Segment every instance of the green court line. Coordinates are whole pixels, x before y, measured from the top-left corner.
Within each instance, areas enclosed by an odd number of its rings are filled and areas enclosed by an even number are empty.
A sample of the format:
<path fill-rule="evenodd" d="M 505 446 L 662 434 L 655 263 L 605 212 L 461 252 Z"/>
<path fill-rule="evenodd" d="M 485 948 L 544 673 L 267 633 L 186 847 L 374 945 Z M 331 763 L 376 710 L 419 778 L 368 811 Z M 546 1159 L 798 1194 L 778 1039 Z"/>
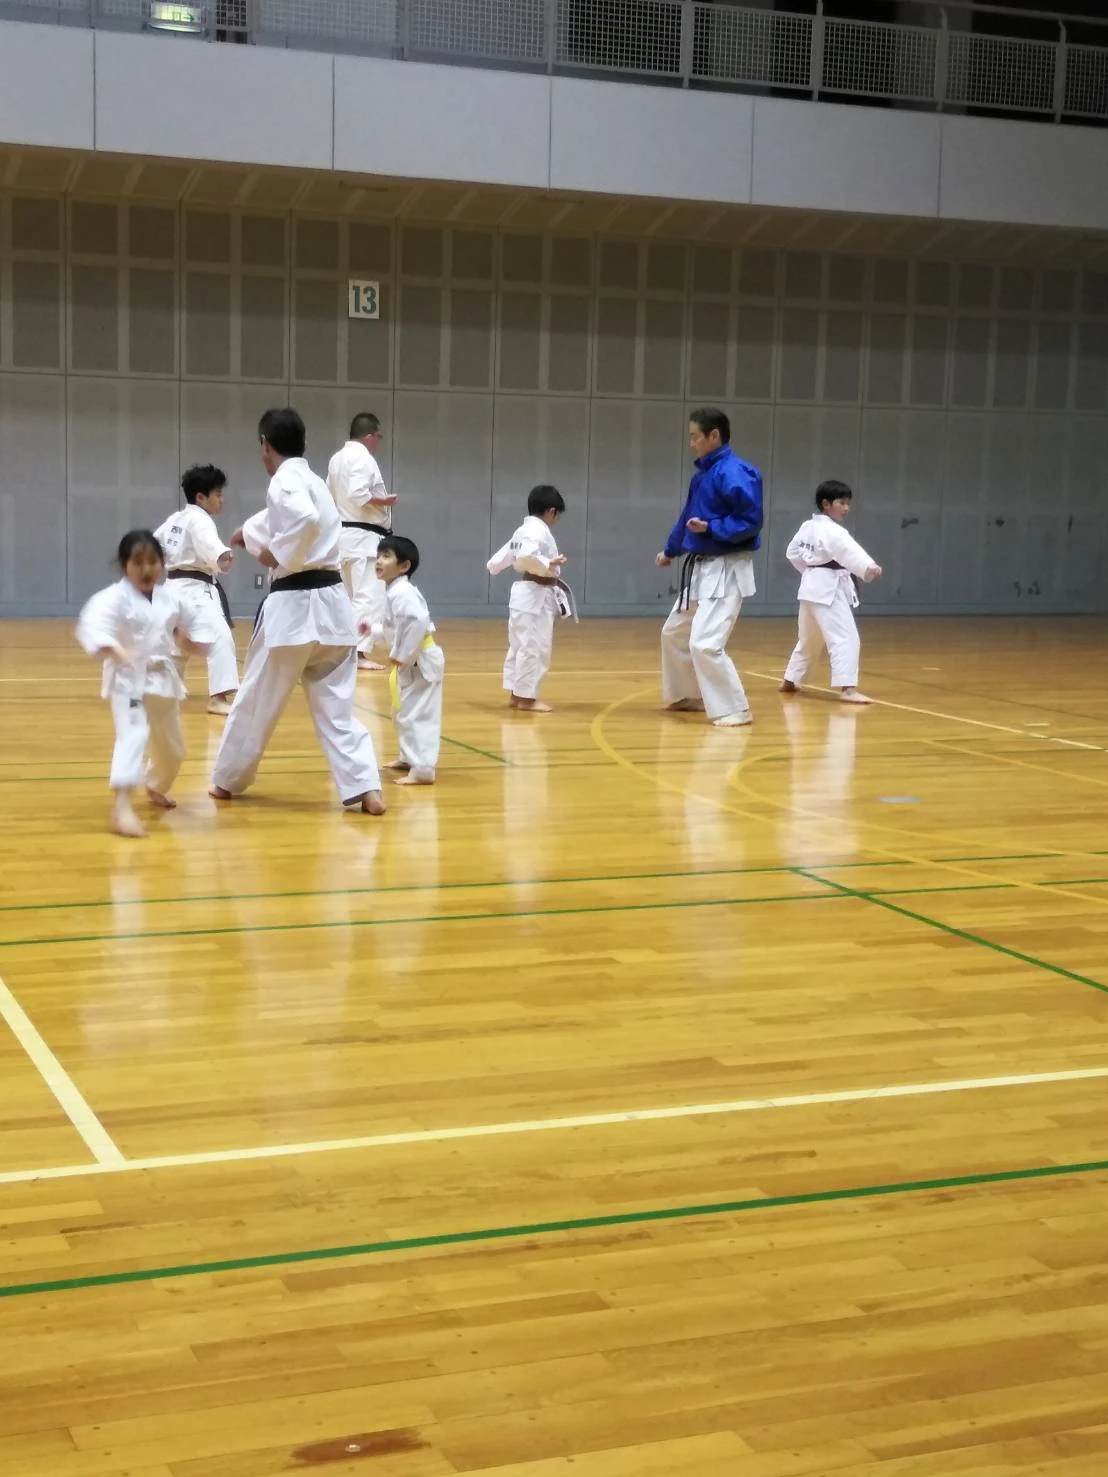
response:
<path fill-rule="evenodd" d="M 970 932 L 945 923 L 917 911 L 892 902 L 877 894 L 853 889 L 803 868 L 795 868 L 796 874 L 823 883 L 840 895 L 853 897 L 925 925 L 948 935 L 979 946 L 1042 970 L 1084 985 L 1103 994 L 1108 994 L 1108 985 L 1078 973 Z"/>
<path fill-rule="evenodd" d="M 71 936 L 49 936 L 0 941 L 0 950 L 34 946 L 94 943 L 193 937 L 210 937 L 259 933 L 322 930 L 341 928 L 358 929 L 551 917 L 595 915 L 738 906 L 784 902 L 827 901 L 834 897 L 832 893 L 778 894 L 767 897 L 709 899 L 515 911 L 433 915 L 257 925 L 228 926 L 202 929 L 156 930 Z"/>
<path fill-rule="evenodd" d="M 324 889 L 236 894 L 191 895 L 168 898 L 109 899 L 29 904 L 0 904 L 0 913 L 55 911 L 73 909 L 153 907 L 163 905 L 264 900 L 282 901 L 296 898 L 374 896 L 413 892 L 437 892 L 504 887 L 532 887 L 751 875 L 777 875 L 795 872 L 794 867 L 777 866 L 679 870 L 671 871 L 537 878 L 501 879 L 424 884 L 408 884 L 356 889 Z M 1066 853 L 1031 853 L 994 856 L 929 859 L 935 862 L 987 862 L 1063 858 Z M 897 858 L 872 861 L 835 862 L 820 864 L 820 871 L 913 866 L 917 864 Z M 1015 885 L 998 882 L 987 886 Z"/>
<path fill-rule="evenodd" d="M 0 1298 L 49 1294 L 202 1275 L 210 1275 L 369 1256 L 571 1233 L 623 1226 L 643 1225 L 802 1206 L 858 1201 L 874 1197 L 926 1193 L 1108 1172 L 1108 1160 L 1102 1160 L 977 1173 L 932 1179 L 895 1182 L 703 1204 L 698 1204 L 436 1234 L 197 1263 L 163 1266 L 28 1283 L 0 1285 Z"/>
<path fill-rule="evenodd" d="M 441 734 L 441 742 L 490 760 L 501 766 L 513 767 L 511 761 L 504 757 Z M 384 712 L 375 709 L 365 704 L 355 702 L 354 706 L 357 711 L 370 714 L 391 724 L 393 716 L 391 712 Z"/>

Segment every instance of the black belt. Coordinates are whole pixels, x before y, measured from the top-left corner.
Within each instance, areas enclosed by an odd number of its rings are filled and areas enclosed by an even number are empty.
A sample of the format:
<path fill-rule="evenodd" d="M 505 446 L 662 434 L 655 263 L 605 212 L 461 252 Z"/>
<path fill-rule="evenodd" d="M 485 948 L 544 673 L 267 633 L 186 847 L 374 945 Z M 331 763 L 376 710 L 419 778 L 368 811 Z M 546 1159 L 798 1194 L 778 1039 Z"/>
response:
<path fill-rule="evenodd" d="M 256 613 L 254 627 L 256 632 L 266 600 L 271 594 L 276 592 L 326 588 L 342 584 L 342 575 L 335 569 L 308 569 L 273 580 Z"/>
<path fill-rule="evenodd" d="M 822 564 L 812 567 L 829 569 L 837 571 L 843 571 L 845 567 L 835 560 L 829 560 Z"/>
<path fill-rule="evenodd" d="M 342 520 L 341 527 L 351 529 L 357 529 L 378 534 L 383 536 L 390 532 L 389 528 L 374 523 Z"/>
<path fill-rule="evenodd" d="M 214 588 L 218 596 L 222 612 L 229 627 L 233 630 L 233 620 L 231 614 L 227 595 L 219 581 L 212 575 L 202 571 L 185 569 L 176 569 L 168 572 L 167 578 L 171 580 L 187 579 L 202 582 Z"/>

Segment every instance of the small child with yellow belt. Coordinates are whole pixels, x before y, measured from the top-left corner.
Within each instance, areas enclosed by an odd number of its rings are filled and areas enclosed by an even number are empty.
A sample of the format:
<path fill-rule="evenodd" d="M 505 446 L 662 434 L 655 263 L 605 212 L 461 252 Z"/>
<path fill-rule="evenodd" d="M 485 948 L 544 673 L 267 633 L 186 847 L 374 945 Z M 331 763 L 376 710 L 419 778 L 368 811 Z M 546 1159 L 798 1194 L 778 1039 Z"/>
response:
<path fill-rule="evenodd" d="M 386 585 L 386 624 L 379 630 L 373 627 L 373 634 L 391 641 L 389 682 L 400 756 L 387 767 L 402 772 L 397 785 L 434 784 L 441 738 L 443 696 L 444 654 L 434 639 L 435 626 L 422 593 L 410 582 L 419 566 L 419 550 L 412 540 L 389 533 L 380 540 L 376 556 L 376 575 Z"/>

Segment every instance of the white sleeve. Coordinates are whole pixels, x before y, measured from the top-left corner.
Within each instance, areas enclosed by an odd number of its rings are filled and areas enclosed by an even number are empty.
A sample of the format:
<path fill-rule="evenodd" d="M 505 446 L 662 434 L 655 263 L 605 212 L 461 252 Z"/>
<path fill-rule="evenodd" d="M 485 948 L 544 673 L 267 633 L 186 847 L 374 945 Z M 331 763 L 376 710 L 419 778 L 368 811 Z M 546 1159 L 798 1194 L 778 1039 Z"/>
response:
<path fill-rule="evenodd" d="M 373 457 L 369 455 L 368 488 L 367 501 L 374 502 L 381 506 L 389 506 L 389 493 L 377 463 Z"/>
<path fill-rule="evenodd" d="M 198 561 L 214 570 L 218 568 L 219 561 L 224 555 L 232 552 L 220 539 L 214 520 L 207 515 L 202 519 L 198 518 L 193 521 L 192 533 L 194 547 Z"/>
<path fill-rule="evenodd" d="M 303 568 L 319 535 L 321 524 L 320 514 L 307 488 L 300 486 L 290 486 L 276 478 L 271 481 L 267 499 L 267 523 L 270 536 L 269 549 L 282 568 L 297 573 Z"/>
<path fill-rule="evenodd" d="M 788 561 L 798 572 L 802 574 L 815 563 L 820 562 L 813 558 L 814 549 L 806 533 L 809 524 L 805 523 L 792 538 L 786 550 L 786 557 Z"/>
<path fill-rule="evenodd" d="M 76 640 L 89 655 L 98 655 L 106 646 L 120 643 L 119 614 L 117 588 L 113 586 L 94 594 L 81 610 L 76 627 Z"/>
<path fill-rule="evenodd" d="M 373 499 L 374 491 L 374 481 L 373 474 L 376 470 L 373 460 L 366 451 L 364 457 L 358 457 L 356 466 L 347 469 L 343 482 L 345 498 L 350 504 L 359 507 L 368 507 Z"/>
<path fill-rule="evenodd" d="M 397 608 L 390 611 L 393 632 L 390 658 L 403 666 L 408 666 L 416 661 L 423 641 L 429 631 L 431 625 L 429 614 L 418 599 L 407 598 L 397 604 Z"/>
<path fill-rule="evenodd" d="M 837 525 L 826 531 L 825 538 L 832 557 L 853 575 L 862 579 L 870 569 L 876 568 L 876 563 L 853 537 L 842 526 Z"/>
<path fill-rule="evenodd" d="M 491 556 L 486 565 L 488 572 L 493 575 L 499 574 L 513 565 L 515 557 L 514 550 L 514 539 L 507 542 Z"/>
<path fill-rule="evenodd" d="M 244 545 L 248 553 L 258 559 L 262 552 L 268 549 L 270 544 L 270 537 L 268 519 L 268 510 L 264 510 L 249 517 L 242 527 Z"/>

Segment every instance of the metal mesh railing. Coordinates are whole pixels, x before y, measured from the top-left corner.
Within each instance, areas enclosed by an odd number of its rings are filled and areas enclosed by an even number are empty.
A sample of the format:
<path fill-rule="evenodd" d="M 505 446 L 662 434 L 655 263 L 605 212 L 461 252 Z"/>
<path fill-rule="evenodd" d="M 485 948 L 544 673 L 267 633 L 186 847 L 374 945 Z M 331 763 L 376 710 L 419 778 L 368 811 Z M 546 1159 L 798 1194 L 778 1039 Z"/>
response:
<path fill-rule="evenodd" d="M 812 19 L 806 16 L 700 3 L 694 6 L 694 32 L 691 73 L 693 78 L 786 88 L 809 89 L 811 85 L 811 59 Z"/>
<path fill-rule="evenodd" d="M 922 101 L 934 99 L 938 31 L 919 28 L 861 21 L 832 19 L 826 22 L 822 87 L 825 91 L 845 94 Z"/>
<path fill-rule="evenodd" d="M 1054 83 L 1057 46 L 1049 43 L 957 32 L 950 36 L 949 72 L 946 101 L 1003 110 L 1049 113 L 1054 112 Z"/>
<path fill-rule="evenodd" d="M 1108 48 L 1074 45 L 1066 49 L 1066 64 L 1064 113 L 1076 117 L 1108 119 Z"/>
<path fill-rule="evenodd" d="M 934 18 L 934 24 L 895 24 L 804 14 L 723 0 L 194 0 L 0 0 L 0 18 L 181 33 L 264 44 L 376 51 L 385 55 L 636 76 L 649 80 L 904 102 L 919 105 L 1108 121 L 1108 23 L 1103 45 L 1073 44 L 1038 39 L 948 28 L 940 5 L 914 6 L 914 20 Z M 1025 24 L 1013 9 L 1009 29 Z M 971 5 L 957 4 L 962 20 Z"/>

